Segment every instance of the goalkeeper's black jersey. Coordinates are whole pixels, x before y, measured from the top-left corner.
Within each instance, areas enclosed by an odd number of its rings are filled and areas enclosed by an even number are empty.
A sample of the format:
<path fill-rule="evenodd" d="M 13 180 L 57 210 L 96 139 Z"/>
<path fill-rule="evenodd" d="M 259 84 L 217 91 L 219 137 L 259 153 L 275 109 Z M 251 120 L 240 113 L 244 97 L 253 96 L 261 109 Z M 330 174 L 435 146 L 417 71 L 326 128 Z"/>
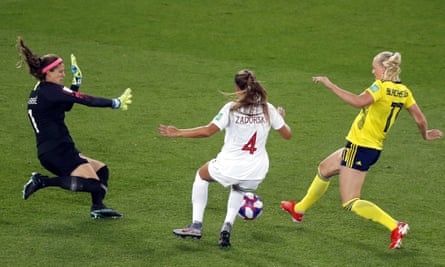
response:
<path fill-rule="evenodd" d="M 36 136 L 38 155 L 41 155 L 55 148 L 62 143 L 74 143 L 64 120 L 65 118 L 65 112 L 70 111 L 74 103 L 95 107 L 112 107 L 112 100 L 98 97 L 91 96 L 77 92 L 77 88 L 72 85 L 71 89 L 51 82 L 41 82 L 31 91 L 28 102 L 28 115 Z"/>

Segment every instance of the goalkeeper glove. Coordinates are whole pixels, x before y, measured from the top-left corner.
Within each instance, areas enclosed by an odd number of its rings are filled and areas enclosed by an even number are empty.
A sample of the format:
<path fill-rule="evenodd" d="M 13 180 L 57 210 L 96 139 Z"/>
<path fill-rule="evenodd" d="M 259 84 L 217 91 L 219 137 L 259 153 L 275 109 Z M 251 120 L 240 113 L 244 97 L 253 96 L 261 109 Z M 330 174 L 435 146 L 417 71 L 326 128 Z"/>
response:
<path fill-rule="evenodd" d="M 82 80 L 82 73 L 79 67 L 78 67 L 76 58 L 72 53 L 71 55 L 71 71 L 73 75 L 72 85 L 79 87 L 81 86 Z"/>
<path fill-rule="evenodd" d="M 128 109 L 128 104 L 131 104 L 132 102 L 131 97 L 132 99 L 131 89 L 129 88 L 127 88 L 121 96 L 117 98 L 112 100 L 112 108 L 115 109 L 119 109 L 124 110 L 124 111 Z"/>

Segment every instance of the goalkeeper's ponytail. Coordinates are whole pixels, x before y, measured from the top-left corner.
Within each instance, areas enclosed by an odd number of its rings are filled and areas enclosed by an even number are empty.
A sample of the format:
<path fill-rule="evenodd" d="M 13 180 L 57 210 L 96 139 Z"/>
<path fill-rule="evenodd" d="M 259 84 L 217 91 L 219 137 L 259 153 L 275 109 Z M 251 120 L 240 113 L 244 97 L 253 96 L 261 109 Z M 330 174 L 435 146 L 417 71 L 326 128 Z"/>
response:
<path fill-rule="evenodd" d="M 57 61 L 61 62 L 61 58 L 54 54 L 50 54 L 40 57 L 32 52 L 29 48 L 25 45 L 22 37 L 18 37 L 17 46 L 22 57 L 21 60 L 16 64 L 19 69 L 25 61 L 28 66 L 30 74 L 40 81 L 44 81 L 47 71 L 43 71 L 44 69 Z"/>

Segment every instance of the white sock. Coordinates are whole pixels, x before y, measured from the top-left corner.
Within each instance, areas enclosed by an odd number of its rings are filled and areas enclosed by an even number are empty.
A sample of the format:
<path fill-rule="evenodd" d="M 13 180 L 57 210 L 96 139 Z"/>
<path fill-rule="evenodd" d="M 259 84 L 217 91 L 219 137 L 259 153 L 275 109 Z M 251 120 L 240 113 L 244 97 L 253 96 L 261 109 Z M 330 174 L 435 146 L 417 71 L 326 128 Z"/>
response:
<path fill-rule="evenodd" d="M 201 178 L 199 174 L 199 169 L 196 174 L 194 184 L 193 182 L 192 195 L 192 199 L 193 213 L 192 222 L 201 222 L 202 224 L 203 220 L 204 212 L 206 207 L 208 196 L 208 188 L 209 182 L 206 181 L 202 179 Z"/>
<path fill-rule="evenodd" d="M 228 200 L 227 207 L 227 212 L 226 217 L 224 223 L 229 223 L 233 226 L 235 220 L 238 213 L 243 200 L 244 194 L 243 192 L 236 190 L 235 191 L 232 187 Z"/>

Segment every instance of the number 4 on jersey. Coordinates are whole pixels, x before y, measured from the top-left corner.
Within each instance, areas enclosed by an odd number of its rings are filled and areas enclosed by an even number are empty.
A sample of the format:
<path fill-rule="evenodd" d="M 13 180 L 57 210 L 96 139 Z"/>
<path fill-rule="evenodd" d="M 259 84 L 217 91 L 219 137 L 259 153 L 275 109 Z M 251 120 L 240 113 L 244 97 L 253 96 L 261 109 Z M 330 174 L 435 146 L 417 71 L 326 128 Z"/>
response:
<path fill-rule="evenodd" d="M 255 154 L 253 153 L 257 150 L 256 146 L 255 148 L 256 140 L 257 133 L 255 132 L 246 144 L 243 146 L 242 150 L 245 151 L 249 151 L 250 154 Z"/>

